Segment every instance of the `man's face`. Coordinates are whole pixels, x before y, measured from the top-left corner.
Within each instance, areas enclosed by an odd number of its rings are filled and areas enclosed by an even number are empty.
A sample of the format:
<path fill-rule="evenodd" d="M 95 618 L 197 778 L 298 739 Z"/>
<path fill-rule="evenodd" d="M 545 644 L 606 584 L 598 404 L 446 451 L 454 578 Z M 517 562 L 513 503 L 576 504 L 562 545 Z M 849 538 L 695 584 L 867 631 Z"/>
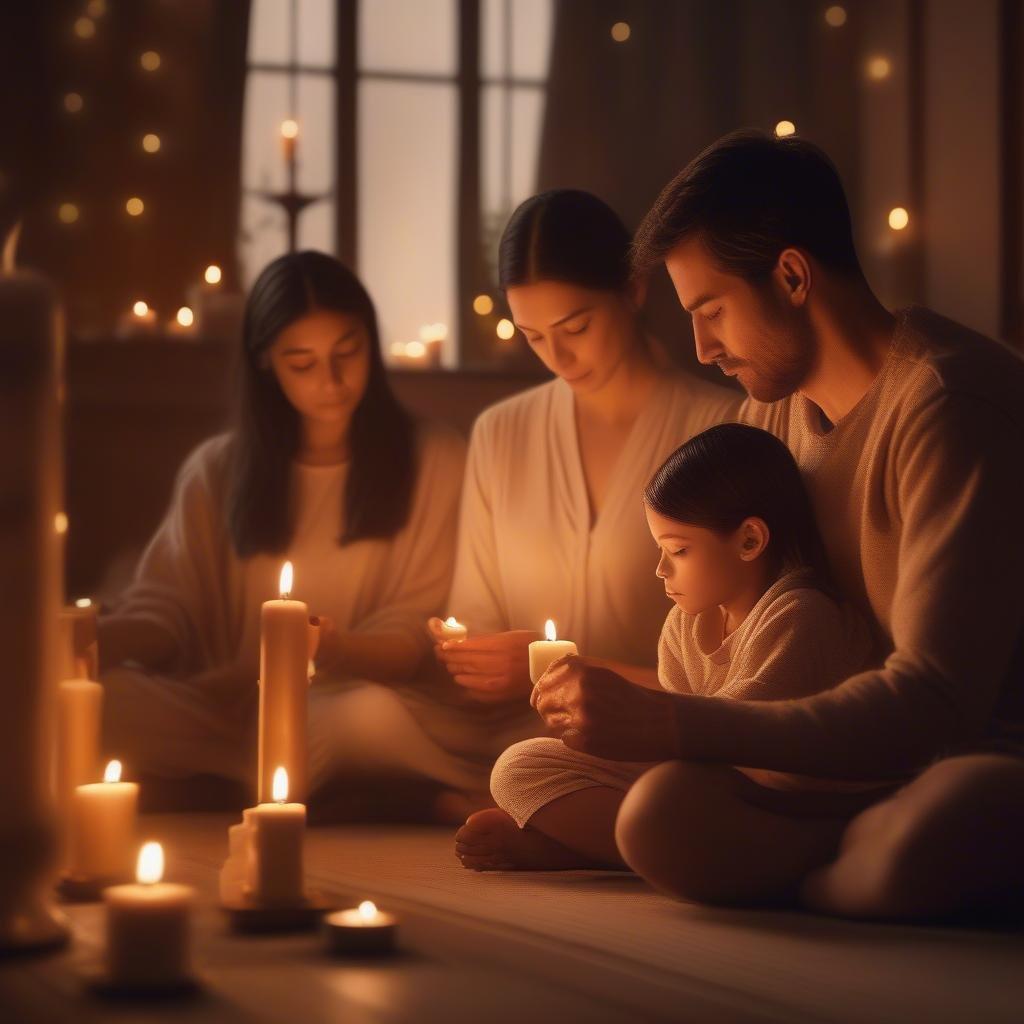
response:
<path fill-rule="evenodd" d="M 781 266 L 765 283 L 754 283 L 719 269 L 703 242 L 695 236 L 680 243 L 666 256 L 666 266 L 681 304 L 692 316 L 697 356 L 701 363 L 718 365 L 724 374 L 736 377 L 750 396 L 761 402 L 773 402 L 792 394 L 802 386 L 813 368 L 816 350 L 804 303 L 793 301 Z"/>

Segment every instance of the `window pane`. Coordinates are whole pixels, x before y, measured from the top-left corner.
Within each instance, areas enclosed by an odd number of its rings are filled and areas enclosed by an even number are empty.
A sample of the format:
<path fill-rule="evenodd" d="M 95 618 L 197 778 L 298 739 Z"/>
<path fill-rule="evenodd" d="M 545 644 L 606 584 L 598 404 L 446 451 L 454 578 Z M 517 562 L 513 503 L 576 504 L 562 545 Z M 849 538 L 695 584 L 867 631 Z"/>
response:
<path fill-rule="evenodd" d="M 335 0 L 298 0 L 298 61 L 300 65 L 317 66 L 333 66 L 335 59 L 336 30 L 335 25 Z"/>
<path fill-rule="evenodd" d="M 553 25 L 553 0 L 483 0 L 481 7 L 481 70 L 484 78 L 499 78 L 507 76 L 542 81 L 547 80 Z"/>
<path fill-rule="evenodd" d="M 283 63 L 289 60 L 289 3 L 284 0 L 252 0 L 249 31 L 248 58 L 251 63 Z"/>
<path fill-rule="evenodd" d="M 457 98 L 455 85 L 386 82 L 369 80 L 360 83 L 358 119 L 359 270 L 377 306 L 386 356 L 392 343 L 416 340 L 421 326 L 440 322 L 450 326 L 443 356 L 447 364 L 454 362 L 454 342 L 450 330 L 455 321 L 455 178 Z"/>
<path fill-rule="evenodd" d="M 335 87 L 333 78 L 322 75 L 299 75 L 297 91 L 298 107 L 296 114 L 300 127 L 296 150 L 298 169 L 298 187 L 300 191 L 317 194 L 332 190 L 334 183 L 334 164 L 336 125 L 334 109 Z"/>
<path fill-rule="evenodd" d="M 360 69 L 370 71 L 395 71 L 452 75 L 456 72 L 456 8 L 454 0 L 364 0 L 359 6 L 359 28 L 358 51 Z"/>
<path fill-rule="evenodd" d="M 238 250 L 243 288 L 249 289 L 262 269 L 271 260 L 287 251 L 287 227 L 284 213 L 277 205 L 250 194 L 242 196 L 240 216 L 240 234 Z"/>
<path fill-rule="evenodd" d="M 546 94 L 543 89 L 534 87 L 517 87 L 507 90 L 503 86 L 492 85 L 483 87 L 481 96 L 482 164 L 481 192 L 486 250 L 490 256 L 509 215 L 518 204 L 536 191 L 539 149 Z"/>
<path fill-rule="evenodd" d="M 335 205 L 333 201 L 328 199 L 315 202 L 304 210 L 299 216 L 297 231 L 297 249 L 313 249 L 332 254 L 336 251 L 336 226 Z"/>
<path fill-rule="evenodd" d="M 243 187 L 275 191 L 283 190 L 286 185 L 285 163 L 280 132 L 281 121 L 290 116 L 288 104 L 288 75 L 280 72 L 250 72 L 248 76 L 243 119 L 243 158 L 242 175 Z"/>

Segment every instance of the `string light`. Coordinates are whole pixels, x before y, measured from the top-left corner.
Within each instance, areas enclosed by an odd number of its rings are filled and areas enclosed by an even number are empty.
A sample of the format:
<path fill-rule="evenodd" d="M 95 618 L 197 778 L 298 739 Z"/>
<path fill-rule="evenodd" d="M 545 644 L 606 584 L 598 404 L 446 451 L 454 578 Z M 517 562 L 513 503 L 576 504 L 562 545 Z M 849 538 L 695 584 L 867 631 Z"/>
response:
<path fill-rule="evenodd" d="M 497 337 L 502 340 L 509 340 L 515 336 L 515 326 L 508 318 L 503 318 L 498 321 L 495 329 Z"/>
<path fill-rule="evenodd" d="M 145 206 L 142 199 L 138 197 L 131 197 L 126 202 L 125 207 L 128 214 L 133 217 L 139 216 L 144 212 Z"/>
<path fill-rule="evenodd" d="M 622 43 L 628 40 L 631 34 L 631 28 L 629 24 L 625 22 L 616 22 L 611 29 L 611 37 L 615 42 Z"/>
<path fill-rule="evenodd" d="M 794 135 L 796 131 L 796 126 L 791 120 L 781 120 L 776 125 L 774 130 L 777 137 L 782 138 Z"/>
<path fill-rule="evenodd" d="M 207 284 L 214 285 L 218 284 L 222 278 L 222 272 L 220 267 L 214 263 L 206 267 L 204 274 L 204 279 Z"/>
<path fill-rule="evenodd" d="M 159 151 L 161 147 L 161 140 L 159 136 L 153 133 L 146 133 L 142 139 L 142 147 L 146 153 L 155 153 Z"/>
<path fill-rule="evenodd" d="M 476 296 L 473 302 L 473 309 L 476 314 L 483 316 L 488 315 L 493 311 L 494 305 L 492 298 L 486 294 L 481 294 Z"/>
<path fill-rule="evenodd" d="M 867 68 L 867 73 L 869 78 L 875 81 L 881 81 L 886 79 L 890 76 L 892 69 L 891 61 L 886 56 L 874 56 L 868 61 Z"/>
<path fill-rule="evenodd" d="M 895 207 L 889 211 L 888 222 L 891 229 L 898 231 L 905 229 L 909 223 L 909 213 L 904 207 Z"/>
<path fill-rule="evenodd" d="M 73 114 L 79 112 L 83 109 L 84 103 L 83 97 L 78 92 L 70 92 L 64 95 L 63 105 L 66 111 Z"/>
<path fill-rule="evenodd" d="M 141 54 L 140 59 L 141 68 L 149 72 L 157 71 L 161 64 L 161 56 L 155 51 L 149 50 Z"/>
<path fill-rule="evenodd" d="M 77 19 L 74 24 L 74 34 L 80 39 L 84 40 L 93 38 L 95 34 L 96 30 L 95 22 L 89 17 L 83 16 Z"/>
<path fill-rule="evenodd" d="M 836 28 L 842 27 L 847 22 L 847 13 L 844 7 L 840 5 L 833 5 L 826 10 L 824 15 L 826 23 L 831 27 Z"/>
<path fill-rule="evenodd" d="M 65 224 L 71 224 L 76 222 L 79 218 L 79 208 L 74 203 L 66 202 L 60 205 L 58 212 L 58 216 L 60 221 Z"/>

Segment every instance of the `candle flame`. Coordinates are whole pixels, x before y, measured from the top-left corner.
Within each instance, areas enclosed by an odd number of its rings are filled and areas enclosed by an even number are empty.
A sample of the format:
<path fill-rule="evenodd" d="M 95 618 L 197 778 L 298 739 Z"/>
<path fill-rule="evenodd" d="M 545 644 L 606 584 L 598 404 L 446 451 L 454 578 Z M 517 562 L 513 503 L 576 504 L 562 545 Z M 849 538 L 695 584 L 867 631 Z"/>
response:
<path fill-rule="evenodd" d="M 81 598 L 74 601 L 75 606 L 82 609 L 91 607 L 92 603 L 91 599 L 87 598 Z"/>
<path fill-rule="evenodd" d="M 407 343 L 405 347 L 405 354 L 410 357 L 415 358 L 421 358 L 426 355 L 427 350 L 425 345 L 422 341 L 414 340 Z"/>
<path fill-rule="evenodd" d="M 214 285 L 220 283 L 222 276 L 221 268 L 215 264 L 211 264 L 206 267 L 204 274 L 204 279 L 207 284 Z"/>
<path fill-rule="evenodd" d="M 17 221 L 7 235 L 3 246 L 2 267 L 2 272 L 6 274 L 14 273 L 16 265 L 16 255 L 21 229 L 21 221 Z"/>
<path fill-rule="evenodd" d="M 555 624 L 553 620 L 547 619 L 545 625 L 545 636 L 547 641 L 553 641 L 557 640 L 557 634 Z"/>
<path fill-rule="evenodd" d="M 280 130 L 281 134 L 284 138 L 292 139 L 296 138 L 299 133 L 299 124 L 293 119 L 287 119 L 281 122 Z"/>
<path fill-rule="evenodd" d="M 454 616 L 449 616 L 445 621 L 445 625 L 449 627 L 456 628 L 460 626 L 460 624 Z"/>
<path fill-rule="evenodd" d="M 122 773 L 122 765 L 119 760 L 115 759 L 107 763 L 104 773 L 104 783 L 115 783 L 120 782 Z"/>
<path fill-rule="evenodd" d="M 290 561 L 286 561 L 283 566 L 280 574 L 279 583 L 279 590 L 281 598 L 285 599 L 289 597 L 291 593 L 293 585 L 294 575 L 293 565 Z"/>
<path fill-rule="evenodd" d="M 149 311 L 148 304 L 142 300 L 138 300 L 133 305 L 133 313 L 138 317 L 144 317 Z"/>
<path fill-rule="evenodd" d="M 272 795 L 274 802 L 283 803 L 287 801 L 289 788 L 289 783 L 287 770 L 283 767 L 278 767 L 274 773 L 272 783 Z"/>
<path fill-rule="evenodd" d="M 362 919 L 368 921 L 372 920 L 377 916 L 378 910 L 374 902 L 367 900 L 361 902 L 358 907 L 358 913 Z"/>
<path fill-rule="evenodd" d="M 55 532 L 60 535 L 66 534 L 68 529 L 69 522 L 66 513 L 62 512 L 55 513 L 54 524 Z"/>
<path fill-rule="evenodd" d="M 160 842 L 151 841 L 144 843 L 140 850 L 137 862 L 136 878 L 138 883 L 150 885 L 160 882 L 164 872 L 164 854 Z"/>

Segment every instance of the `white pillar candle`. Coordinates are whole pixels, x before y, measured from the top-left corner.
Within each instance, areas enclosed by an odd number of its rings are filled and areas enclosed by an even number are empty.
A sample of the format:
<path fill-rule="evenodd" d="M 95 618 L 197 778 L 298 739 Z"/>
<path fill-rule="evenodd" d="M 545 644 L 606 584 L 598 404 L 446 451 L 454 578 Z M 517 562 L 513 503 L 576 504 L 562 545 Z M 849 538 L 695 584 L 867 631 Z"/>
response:
<path fill-rule="evenodd" d="M 101 777 L 99 753 L 103 690 L 99 683 L 85 679 L 64 679 L 58 685 L 56 746 L 56 796 L 62 815 L 66 816 L 77 787 L 95 782 Z"/>
<path fill-rule="evenodd" d="M 138 794 L 138 784 L 120 781 L 121 763 L 113 760 L 107 766 L 103 782 L 79 786 L 73 793 L 70 820 L 70 876 L 75 879 L 116 879 L 130 877 L 131 853 L 135 846 Z"/>
<path fill-rule="evenodd" d="M 59 679 L 85 678 L 94 680 L 98 678 L 98 652 L 97 609 L 90 599 L 84 598 L 62 608 L 59 617 Z"/>
<path fill-rule="evenodd" d="M 190 939 L 192 910 L 196 891 L 190 886 L 163 882 L 163 852 L 159 843 L 146 843 L 139 854 L 135 883 L 109 887 L 103 893 L 106 910 L 106 960 L 109 983 L 114 986 L 135 989 L 175 987 L 188 981 L 190 972 Z"/>
<path fill-rule="evenodd" d="M 261 613 L 261 636 L 258 759 L 258 799 L 261 803 L 271 799 L 274 770 L 281 765 L 287 770 L 292 798 L 301 802 L 307 795 L 308 758 L 307 745 L 308 670 L 310 639 L 309 613 L 306 603 L 290 599 L 292 584 L 292 565 L 286 561 L 280 577 L 280 599 L 264 602 Z"/>
<path fill-rule="evenodd" d="M 574 655 L 578 653 L 576 644 L 570 641 L 558 640 L 554 622 L 549 619 L 545 625 L 545 640 L 531 642 L 528 649 L 529 659 L 529 669 L 531 681 L 536 684 L 552 662 L 566 655 Z"/>
<path fill-rule="evenodd" d="M 397 928 L 397 919 L 394 915 L 380 911 L 373 902 L 366 900 L 357 907 L 334 912 L 327 915 L 324 920 L 324 928 L 330 950 L 335 953 L 352 955 L 385 953 L 393 950 Z"/>
<path fill-rule="evenodd" d="M 468 630 L 466 626 L 460 623 L 450 615 L 447 619 L 443 620 L 441 628 L 442 633 L 446 640 L 458 641 L 459 640 L 465 640 L 468 634 Z"/>
<path fill-rule="evenodd" d="M 274 803 L 263 803 L 252 809 L 248 819 L 252 823 L 251 844 L 251 865 L 249 873 L 253 901 L 262 906 L 295 906 L 305 901 L 304 882 L 303 844 L 306 821 L 306 807 L 301 803 L 288 802 L 288 775 L 284 768 L 278 768 L 274 778 Z"/>

